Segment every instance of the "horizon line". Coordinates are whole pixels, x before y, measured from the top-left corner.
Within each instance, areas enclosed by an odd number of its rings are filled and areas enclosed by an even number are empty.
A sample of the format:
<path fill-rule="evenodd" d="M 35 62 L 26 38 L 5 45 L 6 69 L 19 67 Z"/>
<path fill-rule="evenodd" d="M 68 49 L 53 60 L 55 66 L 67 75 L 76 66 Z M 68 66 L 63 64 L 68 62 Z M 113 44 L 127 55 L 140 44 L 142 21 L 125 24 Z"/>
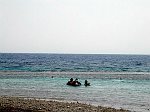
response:
<path fill-rule="evenodd" d="M 59 53 L 53 52 L 0 52 L 0 54 L 77 54 L 81 55 L 79 54 L 84 55 L 84 54 L 87 55 L 150 55 L 150 54 L 144 53 L 67 53 L 63 52 Z"/>

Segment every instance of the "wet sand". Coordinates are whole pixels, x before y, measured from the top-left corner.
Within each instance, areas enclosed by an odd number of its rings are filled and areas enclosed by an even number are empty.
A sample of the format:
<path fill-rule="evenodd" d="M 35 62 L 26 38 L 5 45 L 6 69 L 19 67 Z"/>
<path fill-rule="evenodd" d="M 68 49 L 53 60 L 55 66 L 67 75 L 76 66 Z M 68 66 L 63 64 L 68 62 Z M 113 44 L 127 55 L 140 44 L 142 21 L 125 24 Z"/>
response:
<path fill-rule="evenodd" d="M 76 102 L 65 102 L 53 101 L 49 101 L 36 99 L 30 98 L 32 99 L 26 98 L 10 97 L 6 97 L 2 96 L 4 97 L 0 97 L 0 112 L 129 112 L 129 111 L 121 109 L 116 109 L 107 107 L 95 106 L 90 105 Z"/>

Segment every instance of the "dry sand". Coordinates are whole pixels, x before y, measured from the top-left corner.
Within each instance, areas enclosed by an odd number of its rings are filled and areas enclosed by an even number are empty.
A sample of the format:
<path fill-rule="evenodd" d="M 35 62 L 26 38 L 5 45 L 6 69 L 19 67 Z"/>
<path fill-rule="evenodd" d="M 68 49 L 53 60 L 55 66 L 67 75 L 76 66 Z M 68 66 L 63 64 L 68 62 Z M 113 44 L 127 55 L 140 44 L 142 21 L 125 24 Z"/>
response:
<path fill-rule="evenodd" d="M 129 111 L 121 109 L 108 108 L 99 106 L 95 106 L 84 104 L 72 102 L 73 103 L 63 102 L 55 101 L 51 101 L 41 100 L 24 98 L 12 97 L 0 97 L 0 112 L 129 112 Z"/>

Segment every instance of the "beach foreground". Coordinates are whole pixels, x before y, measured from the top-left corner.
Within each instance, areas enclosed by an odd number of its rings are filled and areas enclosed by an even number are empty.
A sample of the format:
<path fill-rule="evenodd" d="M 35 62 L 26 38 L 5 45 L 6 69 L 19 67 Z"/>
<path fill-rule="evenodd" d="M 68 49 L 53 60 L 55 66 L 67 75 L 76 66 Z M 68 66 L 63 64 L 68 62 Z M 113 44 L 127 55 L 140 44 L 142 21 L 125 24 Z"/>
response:
<path fill-rule="evenodd" d="M 52 101 L 40 100 L 29 98 L 31 99 L 27 98 L 10 97 L 0 97 L 0 112 L 129 112 L 129 111 L 121 109 L 117 109 L 104 107 L 98 106 L 97 107 L 95 106 L 84 104 L 76 102 L 69 102 L 71 103 L 66 102 Z"/>

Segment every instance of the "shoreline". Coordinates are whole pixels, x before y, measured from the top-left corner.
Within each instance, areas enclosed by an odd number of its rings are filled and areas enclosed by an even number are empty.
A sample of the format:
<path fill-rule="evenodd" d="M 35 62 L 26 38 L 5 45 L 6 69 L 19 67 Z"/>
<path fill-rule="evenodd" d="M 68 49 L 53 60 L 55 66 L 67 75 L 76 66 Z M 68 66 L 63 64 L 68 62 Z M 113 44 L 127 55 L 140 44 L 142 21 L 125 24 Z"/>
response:
<path fill-rule="evenodd" d="M 17 97 L 0 96 L 0 111 L 3 112 L 130 112 L 129 110 L 119 109 L 111 108 L 109 107 L 95 106 L 88 104 L 76 102 L 61 101 L 53 99 L 54 100 L 49 99 L 51 100 L 39 99 L 33 98 Z"/>

